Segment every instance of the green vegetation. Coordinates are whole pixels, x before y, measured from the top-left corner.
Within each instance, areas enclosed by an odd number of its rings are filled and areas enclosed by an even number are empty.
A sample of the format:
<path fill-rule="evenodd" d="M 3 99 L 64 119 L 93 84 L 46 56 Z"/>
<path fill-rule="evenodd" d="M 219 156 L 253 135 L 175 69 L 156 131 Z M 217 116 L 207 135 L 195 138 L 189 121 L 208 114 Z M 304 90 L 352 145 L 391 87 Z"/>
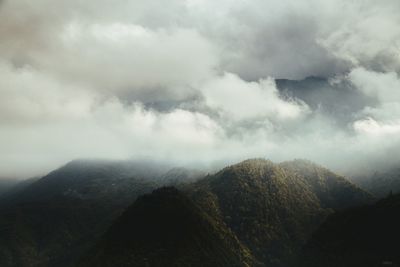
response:
<path fill-rule="evenodd" d="M 249 252 L 224 225 L 220 225 L 200 209 L 186 196 L 175 188 L 168 187 L 155 190 L 153 193 L 139 197 L 135 203 L 127 209 L 108 231 L 101 242 L 94 250 L 91 255 L 82 261 L 81 266 L 161 266 L 191 267 L 199 266 L 254 266 L 254 262 Z"/>
<path fill-rule="evenodd" d="M 325 208 L 342 209 L 365 204 L 374 200 L 373 196 L 350 182 L 342 176 L 338 175 L 327 169 L 309 161 L 305 160 L 293 160 L 295 161 L 284 162 L 280 164 L 281 167 L 300 177 L 304 180 L 309 188 L 318 198 L 322 207 Z"/>
<path fill-rule="evenodd" d="M 370 202 L 372 197 L 343 178 L 325 169 L 310 162 L 299 160 L 277 164 L 261 159 L 256 159 L 245 161 L 227 168 L 192 185 L 187 191 L 198 204 L 209 214 L 229 227 L 237 236 L 240 241 L 249 248 L 255 257 L 269 266 L 286 266 L 297 254 L 310 235 L 333 210 Z"/>
<path fill-rule="evenodd" d="M 169 173 L 169 178 L 173 180 L 173 174 L 166 169 L 155 165 L 136 164 L 127 162 L 74 161 L 19 190 L 14 192 L 0 202 L 0 266 L 4 267 L 25 266 L 70 266 L 89 248 L 95 244 L 99 238 L 119 215 L 139 196 L 152 191 L 163 183 L 164 172 Z M 175 180 L 186 179 L 182 170 Z"/>
<path fill-rule="evenodd" d="M 368 203 L 374 200 L 370 195 L 341 177 L 326 169 L 307 161 L 299 160 L 278 164 L 262 159 L 252 159 L 227 167 L 215 174 L 198 179 L 200 173 L 177 168 L 170 170 L 152 165 L 111 162 L 73 162 L 32 183 L 1 201 L 0 214 L 0 267 L 49 266 L 65 267 L 74 266 L 79 261 L 81 266 L 253 266 L 284 267 L 297 260 L 301 249 L 314 232 L 328 216 L 336 211 Z M 157 190 L 149 194 L 154 189 L 166 185 L 178 186 L 180 191 L 170 187 Z"/>

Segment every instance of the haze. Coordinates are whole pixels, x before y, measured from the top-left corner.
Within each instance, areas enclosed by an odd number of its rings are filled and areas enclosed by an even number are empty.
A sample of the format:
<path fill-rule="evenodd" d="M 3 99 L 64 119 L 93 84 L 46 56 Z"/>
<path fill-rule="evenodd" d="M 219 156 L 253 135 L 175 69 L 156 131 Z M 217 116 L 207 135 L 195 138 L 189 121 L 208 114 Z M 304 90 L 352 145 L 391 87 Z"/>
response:
<path fill-rule="evenodd" d="M 232 162 L 255 157 L 263 157 L 278 161 L 300 158 L 309 159 L 343 173 L 350 173 L 362 169 L 379 169 L 398 162 L 400 151 L 400 2 L 396 0 L 373 1 L 361 0 L 292 1 L 288 0 L 218 1 L 190 0 L 150 1 L 11 0 L 0 3 L 0 177 L 30 177 L 45 173 L 75 158 L 152 159 L 178 165 L 211 166 L 217 162 Z"/>

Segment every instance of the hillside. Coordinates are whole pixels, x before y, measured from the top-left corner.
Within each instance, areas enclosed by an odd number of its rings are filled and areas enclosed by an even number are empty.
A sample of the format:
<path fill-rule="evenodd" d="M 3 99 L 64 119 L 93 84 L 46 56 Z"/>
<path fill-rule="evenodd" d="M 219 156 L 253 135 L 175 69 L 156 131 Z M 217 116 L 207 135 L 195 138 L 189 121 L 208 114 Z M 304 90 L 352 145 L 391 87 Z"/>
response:
<path fill-rule="evenodd" d="M 1 178 L 0 176 L 0 196 L 9 190 L 14 186 L 18 183 L 16 182 L 11 179 Z"/>
<path fill-rule="evenodd" d="M 183 186 L 194 182 L 204 177 L 205 176 L 205 172 L 193 169 L 189 169 L 180 167 L 176 167 L 170 169 L 159 177 L 158 182 L 161 186 Z"/>
<path fill-rule="evenodd" d="M 15 195 L 15 199 L 11 197 L 14 202 L 46 201 L 55 198 L 64 197 L 76 199 L 100 199 L 115 194 L 121 197 L 125 197 L 126 192 L 130 192 L 129 184 L 133 181 L 148 183 L 149 178 L 153 179 L 160 176 L 168 170 L 167 167 L 155 165 L 156 164 L 125 161 L 110 161 L 88 160 L 75 160 L 57 169 L 33 183 L 19 194 Z"/>
<path fill-rule="evenodd" d="M 103 239 L 90 256 L 83 261 L 81 266 L 186 266 L 216 266 L 233 266 L 255 266 L 249 252 L 225 226 L 219 225 L 210 217 L 199 208 L 184 194 L 172 187 L 168 187 L 155 190 L 151 193 L 138 198 L 134 204 L 128 208 L 106 233 Z"/>
<path fill-rule="evenodd" d="M 371 195 L 342 176 L 338 175 L 331 171 L 310 161 L 297 159 L 295 160 L 281 163 L 280 166 L 286 170 L 291 172 L 296 175 L 300 176 L 306 183 L 310 190 L 316 195 L 319 200 L 321 205 L 323 208 L 342 209 L 348 208 L 354 206 L 360 206 L 374 199 Z"/>
<path fill-rule="evenodd" d="M 201 172 L 177 168 L 170 169 L 156 164 L 123 162 L 74 161 L 23 188 L 0 202 L 0 265 L 5 267 L 20 266 L 71 266 L 96 244 L 100 255 L 106 259 L 110 248 L 106 244 L 113 243 L 112 235 L 121 238 L 127 232 L 121 251 L 126 244 L 129 255 L 143 245 L 145 249 L 134 258 L 141 262 L 154 252 L 156 256 L 150 267 L 189 261 L 192 256 L 197 262 L 190 262 L 195 266 L 203 261 L 221 266 L 248 264 L 253 260 L 272 267 L 286 266 L 295 258 L 301 248 L 326 217 L 335 211 L 371 202 L 372 197 L 340 176 L 311 162 L 299 160 L 278 164 L 262 159 L 253 159 L 229 166 L 214 174 L 201 178 Z M 180 217 L 188 227 L 182 235 L 182 254 L 167 257 L 157 248 L 159 241 L 166 246 L 172 236 L 167 234 L 172 230 L 164 227 L 166 220 L 178 225 Z M 138 197 L 165 185 L 178 186 L 184 194 L 172 190 L 156 191 L 152 197 L 143 197 L 132 205 L 133 213 L 126 211 L 115 227 L 108 228 Z M 135 245 L 130 243 L 140 231 L 155 232 L 162 241 L 156 239 L 146 245 L 144 239 Z M 213 263 L 205 255 L 217 256 L 200 244 L 183 241 L 185 237 L 207 243 L 222 255 Z M 119 228 L 124 229 L 123 220 L 141 227 L 118 233 Z M 136 214 L 138 207 L 143 207 L 143 222 L 131 214 Z M 99 239 L 108 229 L 108 233 L 100 246 Z M 156 220 L 151 221 L 151 209 L 155 209 Z M 190 234 L 200 230 L 201 237 Z M 163 247 L 161 251 L 169 251 L 173 247 Z M 128 255 L 115 254 L 116 257 L 128 257 Z M 203 222 L 199 225 L 191 223 L 195 221 Z M 185 229 L 181 226 L 173 230 Z M 159 198 L 166 200 L 162 204 Z M 232 254 L 239 255 L 239 259 Z"/>
<path fill-rule="evenodd" d="M 398 244 L 400 237 L 400 194 L 385 198 L 375 204 L 351 209 L 334 214 L 328 217 L 327 221 L 323 224 L 313 236 L 305 248 L 299 261 L 305 267 L 364 267 L 387 266 L 400 266 L 400 250 Z"/>
<path fill-rule="evenodd" d="M 356 184 L 380 198 L 388 197 L 387 196 L 392 193 L 395 194 L 400 193 L 400 168 L 391 168 L 385 171 L 375 172 L 369 175 L 358 176 L 352 178 Z"/>
<path fill-rule="evenodd" d="M 129 205 L 140 195 L 150 192 L 162 184 L 160 177 L 164 176 L 164 171 L 170 173 L 169 178 L 174 179 L 172 175 L 165 166 L 131 162 L 79 160 L 71 162 L 5 198 L 0 201 L 0 266 L 67 266 L 75 260 L 88 248 L 95 243 L 97 239 L 122 212 Z M 183 177 L 179 176 L 174 180 L 178 182 Z"/>
<path fill-rule="evenodd" d="M 245 161 L 227 168 L 194 184 L 188 191 L 197 204 L 212 216 L 225 223 L 252 252 L 255 257 L 269 266 L 285 266 L 295 256 L 311 234 L 333 210 L 370 202 L 372 197 L 343 178 L 321 167 L 306 161 L 297 161 L 275 164 L 270 161 L 261 159 Z"/>
<path fill-rule="evenodd" d="M 42 177 L 34 177 L 23 180 L 15 181 L 14 181 L 5 188 L 3 186 L 3 191 L 0 195 L 0 206 L 17 195 L 23 191 L 32 184 L 41 178 Z"/>

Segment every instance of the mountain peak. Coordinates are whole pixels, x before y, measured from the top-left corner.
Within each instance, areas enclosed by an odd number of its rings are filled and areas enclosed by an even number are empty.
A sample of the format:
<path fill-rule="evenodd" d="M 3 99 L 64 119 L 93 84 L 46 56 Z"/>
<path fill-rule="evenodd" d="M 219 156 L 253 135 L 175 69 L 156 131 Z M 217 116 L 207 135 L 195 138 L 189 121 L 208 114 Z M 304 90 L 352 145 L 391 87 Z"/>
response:
<path fill-rule="evenodd" d="M 210 214 L 228 225 L 243 243 L 250 248 L 256 258 L 269 266 L 288 266 L 285 260 L 290 259 L 318 226 L 334 209 L 344 208 L 369 201 L 369 195 L 349 182 L 345 178 L 335 174 L 327 169 L 306 160 L 298 160 L 276 164 L 269 160 L 257 158 L 243 161 L 225 168 L 215 174 L 197 182 L 193 187 L 192 196 L 201 207 Z M 276 259 L 285 259 L 279 263 Z"/>
<path fill-rule="evenodd" d="M 277 166 L 271 161 L 266 159 L 258 158 L 249 159 L 233 165 L 226 167 L 215 175 L 222 178 L 220 179 L 226 178 L 233 179 L 231 178 L 242 179 L 257 179 L 265 176 L 267 172 L 271 172 L 275 170 Z"/>
<path fill-rule="evenodd" d="M 223 169 L 229 169 L 233 168 L 238 169 L 242 168 L 249 169 L 259 168 L 272 167 L 274 166 L 274 163 L 270 160 L 263 158 L 251 158 L 229 166 Z"/>

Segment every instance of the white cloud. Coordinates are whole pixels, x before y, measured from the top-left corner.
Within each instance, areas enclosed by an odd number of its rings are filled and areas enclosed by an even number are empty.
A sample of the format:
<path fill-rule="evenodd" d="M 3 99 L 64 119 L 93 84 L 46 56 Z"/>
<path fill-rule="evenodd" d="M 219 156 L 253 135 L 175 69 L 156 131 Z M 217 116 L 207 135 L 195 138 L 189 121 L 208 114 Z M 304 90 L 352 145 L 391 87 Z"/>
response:
<path fill-rule="evenodd" d="M 35 56 L 35 62 L 42 68 L 54 73 L 64 79 L 71 80 L 80 80 L 100 90 L 123 91 L 137 91 L 143 95 L 146 88 L 152 88 L 156 87 L 163 88 L 158 92 L 163 96 L 180 98 L 192 93 L 187 91 L 179 91 L 190 85 L 198 83 L 212 74 L 213 69 L 217 62 L 213 47 L 210 43 L 194 30 L 190 29 L 162 30 L 152 30 L 139 25 L 118 23 L 106 24 L 83 24 L 74 22 L 65 26 L 61 35 L 60 42 L 52 52 L 46 51 Z M 154 96 L 154 100 L 160 97 Z"/>
<path fill-rule="evenodd" d="M 307 1 L 276 0 L 236 1 L 171 0 L 166 3 L 159 0 L 140 1 L 124 0 L 108 1 L 54 0 L 15 0 L 0 2 L 0 141 L 0 174 L 17 175 L 42 172 L 77 157 L 99 157 L 124 158 L 133 156 L 169 159 L 178 162 L 210 162 L 220 160 L 232 161 L 262 155 L 277 160 L 305 157 L 336 168 L 388 159 L 385 155 L 386 151 L 399 148 L 398 131 L 400 116 L 400 32 L 398 28 L 400 5 L 398 0 L 376 1 L 315 0 Z M 278 78 L 301 79 L 308 76 L 330 76 L 350 73 L 344 78 L 362 93 L 376 99 L 376 103 L 370 104 L 357 114 L 349 114 L 349 127 L 339 126 L 318 110 L 313 111 L 301 101 L 280 97 L 274 81 Z M 168 108 L 156 108 L 160 102 Z"/>
<path fill-rule="evenodd" d="M 354 124 L 354 129 L 360 134 L 364 134 L 372 136 L 388 138 L 389 137 L 390 139 L 390 135 L 396 135 L 400 134 L 400 118 L 399 121 L 385 124 L 380 123 L 375 120 L 371 118 L 367 118 L 367 119 L 355 121 Z"/>
<path fill-rule="evenodd" d="M 66 118 L 79 118 L 88 116 L 92 107 L 96 102 L 96 95 L 92 91 L 77 85 L 60 82 L 52 77 L 30 67 L 14 68 L 9 64 L 4 62 L 0 62 L 0 73 L 1 77 L 0 82 L 0 121 L 3 123 L 34 123 L 47 122 L 50 120 L 54 121 Z"/>
<path fill-rule="evenodd" d="M 377 98 L 381 103 L 394 102 L 400 102 L 400 79 L 396 72 L 376 72 L 367 70 L 363 68 L 355 68 L 350 72 L 349 76 L 349 80 L 360 90 L 366 94 Z"/>
<path fill-rule="evenodd" d="M 370 68 L 380 71 L 400 71 L 400 34 L 398 27 L 400 20 L 399 14 L 400 6 L 398 1 L 392 0 L 378 2 L 369 0 L 365 1 L 336 1 L 338 4 L 331 7 L 333 7 L 326 15 L 332 22 L 323 28 L 319 40 L 320 44 L 330 51 L 337 57 L 351 62 L 353 66 L 358 66 Z"/>
<path fill-rule="evenodd" d="M 356 68 L 350 72 L 348 79 L 355 85 L 357 89 L 368 95 L 377 99 L 378 103 L 374 106 L 366 106 L 358 116 L 366 117 L 354 122 L 354 126 L 355 130 L 362 133 L 371 134 L 378 136 L 397 132 L 400 119 L 400 77 L 394 72 L 388 72 L 384 73 L 371 71 L 361 68 Z"/>
<path fill-rule="evenodd" d="M 266 118 L 273 118 L 284 120 L 297 118 L 307 111 L 307 107 L 303 104 L 299 102 L 284 100 L 280 98 L 279 93 L 274 82 L 271 78 L 267 79 L 263 79 L 258 82 L 247 82 L 239 78 L 238 76 L 231 73 L 225 73 L 223 76 L 214 78 L 203 85 L 201 91 L 203 92 L 207 105 L 220 111 L 230 119 L 236 120 Z"/>
<path fill-rule="evenodd" d="M 208 151 L 212 150 L 223 134 L 221 127 L 208 116 L 200 113 L 177 109 L 164 113 L 146 109 L 139 103 L 124 105 L 115 97 L 111 97 L 89 88 L 71 84 L 65 84 L 54 78 L 29 67 L 21 68 L 14 68 L 8 64 L 2 63 L 0 67 L 0 74 L 3 79 L 0 82 L 0 143 L 2 149 L 0 153 L 0 174 L 10 176 L 25 176 L 34 175 L 47 171 L 72 159 L 86 157 L 92 158 L 97 157 L 120 159 L 132 157 L 150 157 L 155 159 L 176 161 L 184 158 L 190 154 L 190 159 L 197 159 L 204 156 Z M 15 166 L 25 166 L 19 169 Z"/>

